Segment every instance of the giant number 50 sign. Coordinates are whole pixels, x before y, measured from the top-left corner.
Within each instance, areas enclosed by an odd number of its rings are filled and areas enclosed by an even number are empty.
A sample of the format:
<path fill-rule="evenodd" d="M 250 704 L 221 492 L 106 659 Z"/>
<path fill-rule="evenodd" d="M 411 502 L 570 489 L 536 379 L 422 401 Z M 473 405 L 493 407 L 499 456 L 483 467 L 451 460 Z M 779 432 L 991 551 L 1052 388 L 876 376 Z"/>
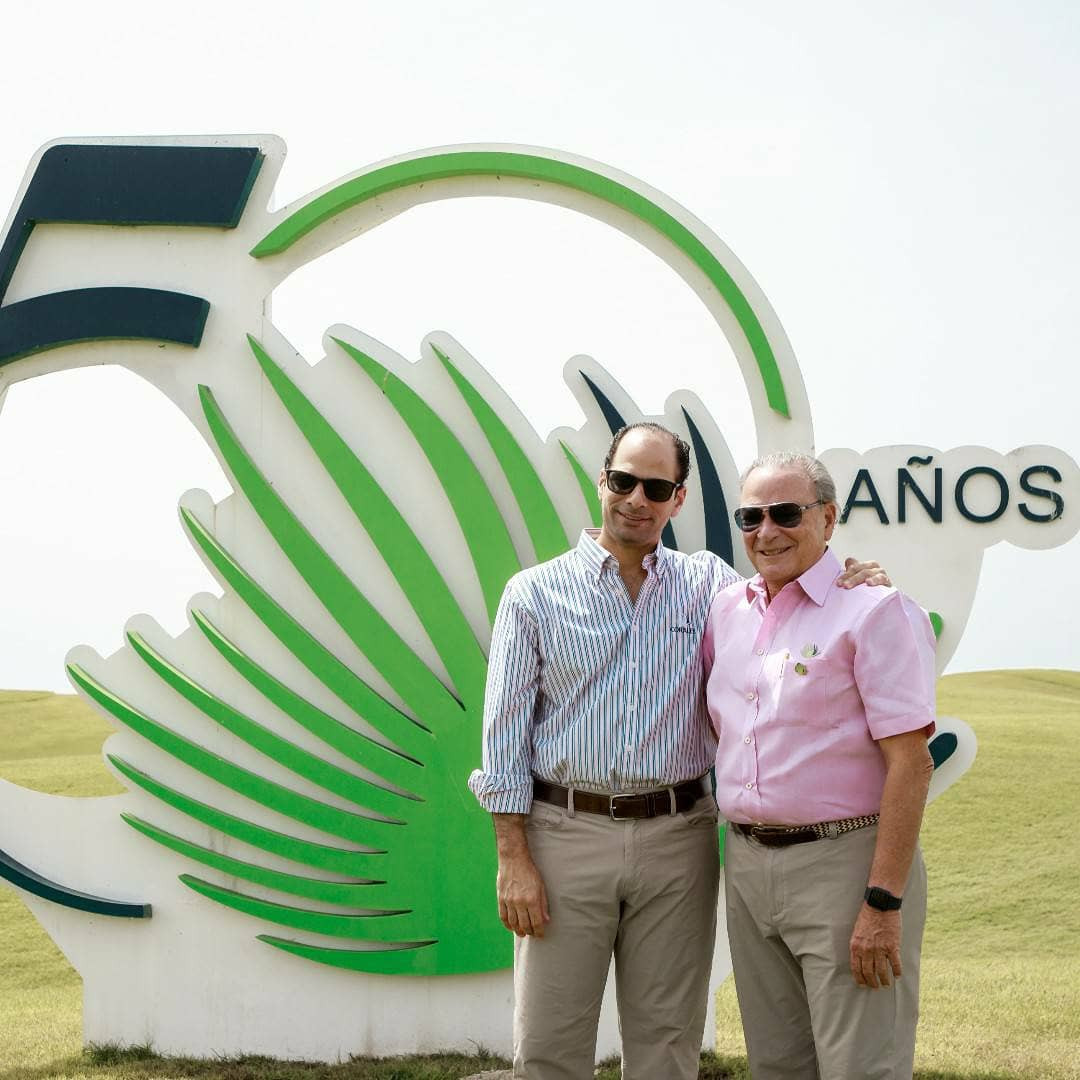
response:
<path fill-rule="evenodd" d="M 277 138 L 63 141 L 39 152 L 15 201 L 0 248 L 0 385 L 75 366 L 121 364 L 159 388 L 196 426 L 226 468 L 235 492 L 219 504 L 197 491 L 180 499 L 180 522 L 222 590 L 190 601 L 190 629 L 174 639 L 145 617 L 128 623 L 125 646 L 107 659 L 79 647 L 67 659 L 73 686 L 117 725 L 105 753 L 126 794 L 76 803 L 0 783 L 0 868 L 85 979 L 84 1034 L 93 1041 L 152 1042 L 160 1050 L 321 1058 L 509 1042 L 510 940 L 495 916 L 491 825 L 464 785 L 477 760 L 489 628 L 504 581 L 519 568 L 560 553 L 599 515 L 594 478 L 612 430 L 643 416 L 608 372 L 588 361 L 564 371 L 587 419 L 541 440 L 492 377 L 448 334 L 429 334 L 415 363 L 345 325 L 327 331 L 325 357 L 310 367 L 265 315 L 272 290 L 298 267 L 421 202 L 480 194 L 539 199 L 593 215 L 641 241 L 675 269 L 711 312 L 732 348 L 751 399 L 760 450 L 813 447 L 809 402 L 790 346 L 771 307 L 735 256 L 689 212 L 632 177 L 575 156 L 520 147 L 478 146 L 426 151 L 363 169 L 273 214 L 266 210 L 285 149 Z M 847 498 L 848 548 L 879 558 L 936 616 L 944 665 L 969 612 L 983 546 L 1005 536 L 1033 547 L 1062 543 L 1075 533 L 1076 463 L 1052 448 L 1022 449 L 1004 460 L 987 451 L 892 447 L 865 454 L 827 453 Z M 748 570 L 729 529 L 738 473 L 720 432 L 693 393 L 671 395 L 661 421 L 685 433 L 695 451 L 692 498 L 664 542 L 688 550 L 707 547 Z M 937 793 L 970 765 L 975 743 L 962 723 L 943 720 L 934 747 Z M 931 553 L 901 532 L 940 523 L 945 532 Z M 997 480 L 1027 496 L 1014 517 L 987 511 L 1005 500 Z M 947 522 L 940 478 L 946 462 L 959 515 Z M 899 511 L 890 515 L 885 477 L 898 477 Z M 601 1032 L 602 1051 L 617 1041 L 610 1011 Z M 721 938 L 713 980 L 730 970 Z"/>

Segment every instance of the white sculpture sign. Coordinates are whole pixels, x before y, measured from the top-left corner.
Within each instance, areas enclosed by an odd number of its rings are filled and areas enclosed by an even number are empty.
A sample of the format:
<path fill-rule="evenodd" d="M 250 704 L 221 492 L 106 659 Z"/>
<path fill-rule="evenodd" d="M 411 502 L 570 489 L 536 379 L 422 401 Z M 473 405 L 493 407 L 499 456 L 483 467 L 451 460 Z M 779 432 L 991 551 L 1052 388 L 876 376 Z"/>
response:
<path fill-rule="evenodd" d="M 270 294 L 296 268 L 422 202 L 479 194 L 546 200 L 609 222 L 661 255 L 700 297 L 729 341 L 751 400 L 760 450 L 814 447 L 808 399 L 790 346 L 771 307 L 737 259 L 707 227 L 659 192 L 606 166 L 567 154 L 516 146 L 465 146 L 426 151 L 365 168 L 275 213 L 266 211 L 285 148 L 275 137 L 69 141 L 46 146 L 30 166 L 0 246 L 0 388 L 47 372 L 101 363 L 121 364 L 159 388 L 197 427 L 226 468 L 235 492 L 219 504 L 196 491 L 180 499 L 181 523 L 222 589 L 190 601 L 190 629 L 174 639 L 146 617 L 130 621 L 126 645 L 110 658 L 76 647 L 67 660 L 72 684 L 117 725 L 104 753 L 127 793 L 83 801 L 40 795 L 0 780 L 0 867 L 85 980 L 84 1029 L 87 1041 L 153 1044 L 158 1051 L 322 1059 L 470 1046 L 510 1047 L 511 941 L 496 919 L 491 826 L 464 783 L 477 762 L 486 652 L 496 602 L 511 572 L 565 550 L 598 513 L 594 478 L 613 429 L 644 416 L 596 362 L 570 363 L 563 373 L 587 419 L 541 439 L 490 374 L 446 333 L 430 333 L 415 364 L 349 326 L 332 326 L 314 367 L 296 353 L 266 315 Z M 862 455 L 840 449 L 824 454 L 845 496 L 843 547 L 876 557 L 936 618 L 944 667 L 971 608 L 983 548 L 1001 539 L 1037 549 L 1063 543 L 1077 531 L 1078 466 L 1059 450 L 1029 446 L 1005 456 L 977 448 L 884 447 Z M 686 550 L 708 547 L 749 571 L 741 546 L 733 548 L 729 509 L 737 503 L 737 469 L 721 434 L 693 393 L 678 391 L 657 420 L 685 434 L 695 453 L 691 498 L 665 541 Z M 942 718 L 935 744 L 935 795 L 970 766 L 975 741 L 963 723 Z M 618 1045 L 611 1002 L 602 1018 L 601 1052 Z M 713 973 L 717 986 L 731 970 L 722 934 Z"/>

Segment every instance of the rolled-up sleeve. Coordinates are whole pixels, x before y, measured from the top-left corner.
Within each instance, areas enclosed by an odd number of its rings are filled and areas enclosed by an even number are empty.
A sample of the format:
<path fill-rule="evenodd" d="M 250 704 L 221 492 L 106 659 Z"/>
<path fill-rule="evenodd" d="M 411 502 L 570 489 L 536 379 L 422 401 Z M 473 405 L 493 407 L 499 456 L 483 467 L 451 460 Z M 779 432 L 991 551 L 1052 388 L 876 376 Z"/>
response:
<path fill-rule="evenodd" d="M 867 727 L 874 740 L 921 729 L 932 735 L 936 725 L 936 684 L 935 659 L 936 641 L 930 621 L 925 611 L 903 593 L 895 592 L 870 610 L 859 626 L 855 636 L 854 676 L 864 705 Z"/>
<path fill-rule="evenodd" d="M 482 768 L 473 772 L 469 779 L 469 788 L 487 811 L 497 813 L 529 813 L 533 796 L 532 771 L 532 729 L 541 667 L 536 619 L 520 593 L 517 579 L 511 579 L 503 593 L 494 623 L 489 657 L 483 717 Z"/>

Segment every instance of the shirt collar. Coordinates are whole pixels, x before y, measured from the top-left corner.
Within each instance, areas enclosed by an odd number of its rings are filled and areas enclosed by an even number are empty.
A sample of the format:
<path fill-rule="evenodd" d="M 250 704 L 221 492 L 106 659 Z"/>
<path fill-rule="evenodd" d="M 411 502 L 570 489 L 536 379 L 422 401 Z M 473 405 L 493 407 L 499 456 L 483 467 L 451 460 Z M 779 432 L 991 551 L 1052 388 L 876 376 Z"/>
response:
<path fill-rule="evenodd" d="M 614 555 L 599 544 L 598 539 L 601 530 L 593 528 L 582 529 L 576 550 L 592 576 L 598 581 L 609 561 L 617 567 L 617 561 Z M 655 551 L 645 556 L 643 565 L 662 577 L 671 561 L 671 552 L 663 546 L 662 541 L 658 541 Z"/>
<path fill-rule="evenodd" d="M 799 577 L 795 580 L 807 597 L 820 607 L 824 605 L 829 594 L 828 590 L 842 570 L 839 560 L 827 547 L 820 559 Z M 748 602 L 753 604 L 756 598 L 764 605 L 767 597 L 766 587 L 761 575 L 757 574 L 746 582 L 746 594 Z"/>

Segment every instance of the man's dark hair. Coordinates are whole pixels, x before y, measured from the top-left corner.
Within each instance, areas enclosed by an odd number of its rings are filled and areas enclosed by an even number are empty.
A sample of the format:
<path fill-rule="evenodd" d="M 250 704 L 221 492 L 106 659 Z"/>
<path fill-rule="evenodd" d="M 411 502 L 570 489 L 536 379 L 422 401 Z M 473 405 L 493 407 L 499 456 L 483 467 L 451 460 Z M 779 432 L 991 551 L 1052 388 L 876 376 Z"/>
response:
<path fill-rule="evenodd" d="M 622 439 L 627 434 L 636 430 L 645 430 L 671 439 L 675 450 L 678 474 L 677 481 L 680 485 L 684 484 L 690 473 L 691 467 L 689 446 L 679 435 L 657 423 L 644 421 L 623 426 L 615 433 L 604 461 L 604 470 L 609 469 Z"/>

